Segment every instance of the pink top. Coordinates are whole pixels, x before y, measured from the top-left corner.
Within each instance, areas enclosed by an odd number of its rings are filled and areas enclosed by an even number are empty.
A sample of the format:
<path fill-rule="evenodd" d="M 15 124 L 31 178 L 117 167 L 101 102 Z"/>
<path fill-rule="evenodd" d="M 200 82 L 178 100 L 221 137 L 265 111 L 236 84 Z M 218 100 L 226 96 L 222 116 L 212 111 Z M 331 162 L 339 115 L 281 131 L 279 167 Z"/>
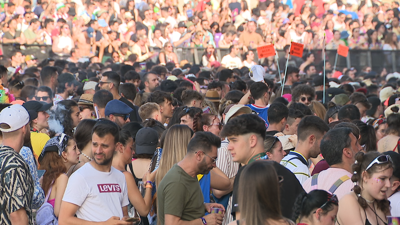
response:
<path fill-rule="evenodd" d="M 337 168 L 330 168 L 325 170 L 324 170 L 319 173 L 318 178 L 317 189 L 321 189 L 326 191 L 330 191 L 329 190 L 336 181 L 345 175 L 347 175 L 351 178 L 352 174 L 349 172 L 343 169 Z M 351 192 L 351 191 L 354 186 L 353 182 L 349 179 L 348 179 L 339 186 L 336 190 L 334 194 L 336 194 L 339 200 L 345 195 Z M 307 193 L 311 191 L 312 190 L 311 183 L 312 177 L 311 177 L 304 181 L 302 185 L 304 189 Z"/>
<path fill-rule="evenodd" d="M 55 201 L 55 197 L 54 199 L 48 200 L 48 203 L 52 205 L 54 209 Z"/>

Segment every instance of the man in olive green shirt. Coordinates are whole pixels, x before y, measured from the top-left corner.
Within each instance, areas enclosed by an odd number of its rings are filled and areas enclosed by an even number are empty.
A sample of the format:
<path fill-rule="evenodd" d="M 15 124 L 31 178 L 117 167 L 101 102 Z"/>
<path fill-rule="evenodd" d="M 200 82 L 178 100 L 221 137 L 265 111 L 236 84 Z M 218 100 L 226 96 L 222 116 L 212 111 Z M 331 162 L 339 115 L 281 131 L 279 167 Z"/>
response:
<path fill-rule="evenodd" d="M 23 40 L 26 44 L 30 45 L 35 44 L 43 44 L 43 41 L 40 34 L 41 34 L 41 31 L 38 31 L 39 25 L 40 27 L 40 22 L 39 20 L 35 18 L 36 19 L 32 19 L 28 28 L 22 34 Z"/>
<path fill-rule="evenodd" d="M 205 212 L 211 212 L 211 207 L 225 209 L 222 205 L 214 203 L 204 203 L 202 192 L 197 177 L 198 174 L 207 174 L 216 166 L 217 154 L 217 150 L 220 146 L 221 142 L 220 138 L 209 132 L 197 132 L 188 145 L 187 153 L 184 159 L 173 166 L 164 177 L 158 186 L 157 191 L 158 219 L 162 225 L 168 225 L 187 224 L 200 225 L 204 224 L 211 225 L 221 225 L 223 218 L 223 214 L 212 213 L 204 216 Z"/>

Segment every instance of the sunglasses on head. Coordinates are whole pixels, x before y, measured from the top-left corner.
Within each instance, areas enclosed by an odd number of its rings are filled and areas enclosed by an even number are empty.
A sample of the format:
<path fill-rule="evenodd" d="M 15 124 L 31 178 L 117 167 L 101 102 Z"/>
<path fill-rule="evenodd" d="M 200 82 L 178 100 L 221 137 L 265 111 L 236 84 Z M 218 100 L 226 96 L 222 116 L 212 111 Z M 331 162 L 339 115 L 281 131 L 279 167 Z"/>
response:
<path fill-rule="evenodd" d="M 45 96 L 39 97 L 40 96 L 35 96 L 35 99 L 39 101 L 47 101 L 49 98 L 49 96 Z"/>
<path fill-rule="evenodd" d="M 330 202 L 331 202 L 337 205 L 338 203 L 338 199 L 336 195 L 335 194 L 331 195 L 333 194 L 328 194 L 328 200 L 320 207 L 319 208 L 323 209 L 323 207 L 324 207 Z"/>
<path fill-rule="evenodd" d="M 278 143 L 276 142 L 280 140 L 276 137 L 274 135 L 273 138 L 274 136 L 274 140 L 272 144 L 266 152 L 270 152 L 275 144 Z"/>
<path fill-rule="evenodd" d="M 112 114 L 115 116 L 123 117 L 124 121 L 126 121 L 129 117 L 131 115 L 127 114 Z"/>
<path fill-rule="evenodd" d="M 307 100 L 309 101 L 307 102 L 311 102 L 312 101 L 312 97 L 306 97 L 308 98 L 304 97 L 301 97 L 301 101 L 304 102 Z"/>
<path fill-rule="evenodd" d="M 389 162 L 393 163 L 391 157 L 388 155 L 381 155 L 377 157 L 366 167 L 365 171 L 366 171 L 371 168 L 374 164 L 384 164 Z"/>

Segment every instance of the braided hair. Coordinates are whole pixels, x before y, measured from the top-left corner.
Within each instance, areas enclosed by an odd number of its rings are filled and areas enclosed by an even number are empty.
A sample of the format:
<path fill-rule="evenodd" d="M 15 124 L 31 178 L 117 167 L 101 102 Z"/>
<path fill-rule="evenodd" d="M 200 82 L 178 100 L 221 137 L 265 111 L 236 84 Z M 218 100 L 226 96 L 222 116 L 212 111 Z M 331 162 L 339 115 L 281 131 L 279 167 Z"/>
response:
<path fill-rule="evenodd" d="M 379 164 L 375 164 L 366 171 L 366 169 L 371 162 L 378 157 L 382 155 L 378 152 L 367 152 L 369 153 L 358 152 L 355 156 L 356 160 L 352 167 L 353 175 L 351 179 L 354 183 L 354 187 L 353 190 L 357 197 L 359 205 L 364 209 L 368 208 L 368 203 L 361 195 L 363 183 L 363 172 L 366 172 L 370 178 L 374 173 L 380 172 L 393 167 L 392 161 L 385 163 Z M 390 203 L 386 198 L 381 200 L 376 200 L 378 209 L 379 209 L 386 214 L 390 213 Z"/>

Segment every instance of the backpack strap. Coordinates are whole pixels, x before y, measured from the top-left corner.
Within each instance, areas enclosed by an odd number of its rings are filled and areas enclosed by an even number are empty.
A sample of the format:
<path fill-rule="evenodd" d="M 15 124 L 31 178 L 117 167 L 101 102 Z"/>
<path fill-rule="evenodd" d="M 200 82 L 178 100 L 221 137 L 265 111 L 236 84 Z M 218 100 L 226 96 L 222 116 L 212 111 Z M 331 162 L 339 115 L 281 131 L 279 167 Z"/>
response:
<path fill-rule="evenodd" d="M 288 154 L 290 155 L 292 155 L 295 156 L 289 159 L 285 161 L 288 162 L 289 162 L 294 159 L 298 159 L 300 161 L 305 165 L 308 167 L 308 162 L 298 153 L 292 151 Z"/>
<path fill-rule="evenodd" d="M 395 153 L 397 148 L 397 152 L 400 152 L 400 137 L 399 139 L 396 146 L 393 150 Z"/>
<path fill-rule="evenodd" d="M 318 174 L 314 174 L 312 177 L 311 184 L 311 190 L 315 190 L 318 189 L 318 177 L 319 173 L 317 173 Z"/>
<path fill-rule="evenodd" d="M 347 175 L 345 175 L 343 176 L 336 181 L 331 187 L 329 190 L 330 193 L 332 194 L 336 191 L 338 187 L 346 181 L 350 179 L 351 178 Z"/>

